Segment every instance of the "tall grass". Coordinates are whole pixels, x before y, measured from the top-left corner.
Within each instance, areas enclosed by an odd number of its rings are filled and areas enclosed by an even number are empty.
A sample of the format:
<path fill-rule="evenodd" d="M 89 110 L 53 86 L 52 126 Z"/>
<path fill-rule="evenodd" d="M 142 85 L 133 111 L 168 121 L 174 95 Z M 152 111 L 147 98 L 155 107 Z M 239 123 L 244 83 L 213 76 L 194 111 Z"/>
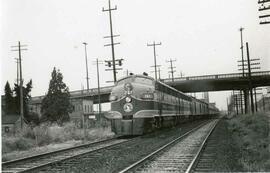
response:
<path fill-rule="evenodd" d="M 34 128 L 26 127 L 22 130 L 18 132 L 13 136 L 2 136 L 2 154 L 8 153 L 14 151 L 18 151 L 27 150 L 34 147 L 38 147 L 52 144 L 61 143 L 72 140 L 76 140 L 76 141 L 80 140 L 85 142 L 104 139 L 110 137 L 114 135 L 111 131 L 109 126 L 103 124 L 96 123 L 96 125 L 89 129 L 84 130 L 76 125 L 76 124 L 72 122 L 67 122 L 63 126 L 59 126 L 56 124 L 51 124 L 45 123 L 38 126 Z"/>
<path fill-rule="evenodd" d="M 261 113 L 262 114 L 248 115 L 241 115 L 237 116 L 229 122 L 229 129 L 232 133 L 233 139 L 237 145 L 235 147 L 239 150 L 241 158 L 237 159 L 246 171 L 270 171 L 270 136 L 269 127 L 270 119 L 266 115 Z"/>

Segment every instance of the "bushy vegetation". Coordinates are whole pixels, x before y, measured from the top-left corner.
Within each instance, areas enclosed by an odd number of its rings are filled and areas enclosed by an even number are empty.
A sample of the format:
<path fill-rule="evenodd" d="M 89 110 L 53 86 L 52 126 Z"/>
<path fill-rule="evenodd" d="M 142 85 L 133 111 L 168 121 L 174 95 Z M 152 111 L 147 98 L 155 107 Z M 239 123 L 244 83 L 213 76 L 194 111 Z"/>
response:
<path fill-rule="evenodd" d="M 49 122 L 56 123 L 60 125 L 65 122 L 68 122 L 70 118 L 68 114 L 72 112 L 72 105 L 70 100 L 70 96 L 69 89 L 63 81 L 63 76 L 61 72 L 54 67 L 53 71 L 51 74 L 51 80 L 50 80 L 48 92 L 45 97 L 42 101 L 41 108 L 42 115 L 41 120 L 43 122 Z"/>
<path fill-rule="evenodd" d="M 2 142 L 2 154 L 8 153 L 16 150 L 26 150 L 30 148 L 35 146 L 34 141 L 34 140 L 20 136 L 16 137 L 3 137 Z"/>
<path fill-rule="evenodd" d="M 4 99 L 5 105 L 3 108 L 3 110 L 7 116 L 11 114 L 14 114 L 19 115 L 20 113 L 20 87 L 18 84 L 14 84 L 14 86 L 13 90 L 10 86 L 9 82 L 7 80 L 5 87 L 5 95 Z M 32 87 L 32 80 L 31 80 L 26 84 L 27 85 L 22 87 L 23 95 L 23 100 L 24 114 L 25 122 L 30 123 L 33 125 L 38 125 L 39 123 L 39 118 L 37 114 L 30 111 L 28 103 L 29 103 L 31 96 L 30 91 L 31 93 Z"/>
<path fill-rule="evenodd" d="M 106 126 L 97 125 L 97 126 L 90 129 L 86 129 L 85 136 L 83 129 L 78 127 L 74 122 L 69 122 L 60 126 L 56 123 L 51 125 L 48 123 L 44 123 L 40 125 L 33 128 L 26 127 L 21 131 L 15 134 L 15 136 L 2 136 L 2 154 L 8 153 L 14 151 L 18 151 L 27 150 L 34 147 L 38 147 L 52 144 L 61 143 L 72 140 L 89 142 L 99 140 L 105 139 L 113 136 L 114 135 L 111 131 L 110 127 Z"/>
<path fill-rule="evenodd" d="M 239 164 L 243 167 L 244 171 L 270 171 L 270 138 L 269 125 L 270 119 L 264 114 L 257 114 L 255 115 L 241 115 L 237 116 L 229 121 L 229 129 L 232 134 L 232 137 L 235 144 L 235 149 L 240 152 L 238 160 Z"/>

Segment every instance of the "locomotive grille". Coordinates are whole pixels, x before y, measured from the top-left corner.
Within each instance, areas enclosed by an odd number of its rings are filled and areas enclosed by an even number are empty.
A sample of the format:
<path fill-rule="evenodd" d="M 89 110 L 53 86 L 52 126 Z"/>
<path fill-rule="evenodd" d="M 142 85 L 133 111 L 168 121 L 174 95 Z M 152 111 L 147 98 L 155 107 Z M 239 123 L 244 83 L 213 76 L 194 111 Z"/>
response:
<path fill-rule="evenodd" d="M 133 115 L 124 115 L 123 118 L 124 120 L 128 120 L 133 118 Z"/>

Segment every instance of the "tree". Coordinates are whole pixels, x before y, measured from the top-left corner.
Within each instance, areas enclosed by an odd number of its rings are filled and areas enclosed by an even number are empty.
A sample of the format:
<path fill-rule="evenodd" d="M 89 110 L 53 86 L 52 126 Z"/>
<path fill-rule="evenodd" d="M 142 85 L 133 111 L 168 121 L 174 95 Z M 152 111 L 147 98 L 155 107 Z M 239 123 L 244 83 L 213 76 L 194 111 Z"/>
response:
<path fill-rule="evenodd" d="M 65 83 L 63 81 L 63 75 L 54 67 L 53 71 L 51 74 L 51 79 L 49 85 L 48 93 L 42 101 L 41 111 L 42 115 L 42 120 L 44 121 L 57 122 L 60 126 L 65 121 L 69 121 L 69 115 L 72 111 L 72 106 L 70 100 L 70 95 L 69 90 Z"/>
<path fill-rule="evenodd" d="M 15 109 L 14 104 L 14 99 L 12 90 L 11 90 L 9 82 L 7 80 L 5 87 L 5 108 L 6 114 L 11 114 L 15 112 L 14 107 Z"/>
<path fill-rule="evenodd" d="M 26 87 L 23 86 L 23 101 L 24 117 L 27 122 L 28 123 L 33 122 L 31 123 L 37 124 L 39 123 L 39 119 L 37 115 L 32 113 L 29 111 L 29 107 L 28 105 L 31 98 L 30 91 L 31 93 L 32 87 L 32 80 L 30 80 L 26 85 Z M 14 113 L 20 114 L 20 85 L 19 87 L 16 83 L 14 89 L 15 95 L 14 102 Z"/>

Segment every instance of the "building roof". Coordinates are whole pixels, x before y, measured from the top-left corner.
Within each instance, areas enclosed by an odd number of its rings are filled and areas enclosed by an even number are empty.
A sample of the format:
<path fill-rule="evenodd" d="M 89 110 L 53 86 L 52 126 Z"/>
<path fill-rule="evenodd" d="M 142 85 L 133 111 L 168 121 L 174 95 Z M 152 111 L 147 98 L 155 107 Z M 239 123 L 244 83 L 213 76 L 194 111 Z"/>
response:
<path fill-rule="evenodd" d="M 15 124 L 15 123 L 20 117 L 21 116 L 16 114 L 12 114 L 6 115 L 7 114 L 2 114 L 2 124 Z"/>

